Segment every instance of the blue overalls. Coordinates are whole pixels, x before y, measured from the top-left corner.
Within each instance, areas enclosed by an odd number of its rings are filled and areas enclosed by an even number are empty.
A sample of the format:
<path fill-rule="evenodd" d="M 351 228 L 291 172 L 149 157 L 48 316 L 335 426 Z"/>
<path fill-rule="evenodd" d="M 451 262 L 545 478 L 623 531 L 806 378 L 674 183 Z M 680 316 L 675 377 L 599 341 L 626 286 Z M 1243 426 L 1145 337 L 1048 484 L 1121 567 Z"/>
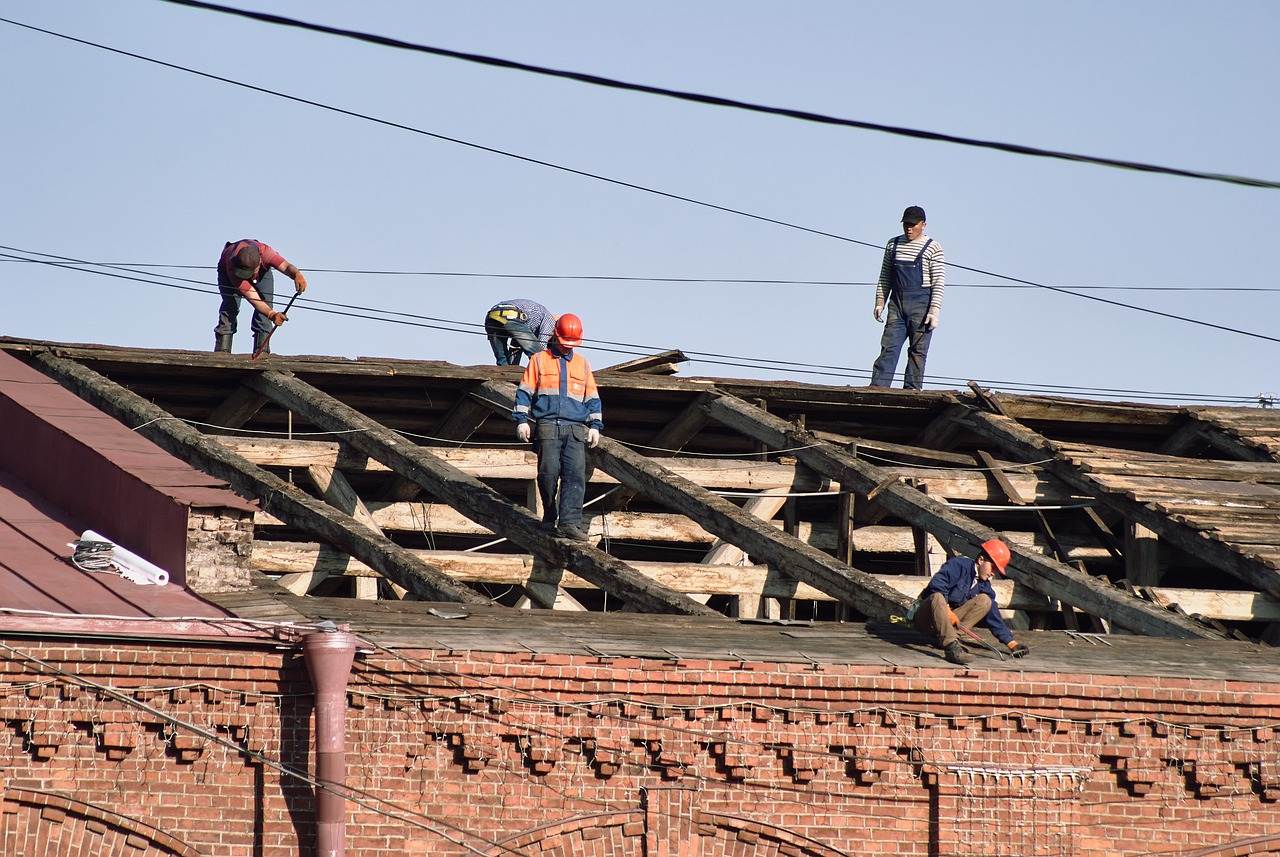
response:
<path fill-rule="evenodd" d="M 925 363 L 932 332 L 924 328 L 924 319 L 928 311 L 931 297 L 931 288 L 924 285 L 923 258 L 933 239 L 927 240 L 914 261 L 898 261 L 897 249 L 900 238 L 894 238 L 888 313 L 881 342 L 881 352 L 873 367 L 871 386 L 890 387 L 903 343 L 909 342 L 908 359 L 903 388 L 922 389 Z"/>

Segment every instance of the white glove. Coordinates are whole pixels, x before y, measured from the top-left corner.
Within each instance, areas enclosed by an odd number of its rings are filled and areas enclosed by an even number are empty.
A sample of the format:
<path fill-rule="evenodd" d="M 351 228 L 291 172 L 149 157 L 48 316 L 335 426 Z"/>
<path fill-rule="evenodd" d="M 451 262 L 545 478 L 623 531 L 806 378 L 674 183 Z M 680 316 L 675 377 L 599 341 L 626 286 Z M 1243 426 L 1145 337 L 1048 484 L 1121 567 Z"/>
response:
<path fill-rule="evenodd" d="M 522 442 L 529 442 L 531 438 L 531 426 L 527 421 L 517 424 L 516 433 L 517 438 Z"/>
<path fill-rule="evenodd" d="M 938 314 L 936 310 L 929 310 L 926 315 L 923 321 L 923 324 L 926 330 L 932 331 L 938 326 Z"/>
<path fill-rule="evenodd" d="M 877 322 L 883 321 L 883 316 L 885 304 L 882 302 L 876 302 L 873 313 L 874 317 Z"/>
<path fill-rule="evenodd" d="M 601 434 L 599 430 L 595 428 L 589 428 L 587 435 L 587 443 L 588 447 L 594 448 L 598 446 L 601 436 Z"/>

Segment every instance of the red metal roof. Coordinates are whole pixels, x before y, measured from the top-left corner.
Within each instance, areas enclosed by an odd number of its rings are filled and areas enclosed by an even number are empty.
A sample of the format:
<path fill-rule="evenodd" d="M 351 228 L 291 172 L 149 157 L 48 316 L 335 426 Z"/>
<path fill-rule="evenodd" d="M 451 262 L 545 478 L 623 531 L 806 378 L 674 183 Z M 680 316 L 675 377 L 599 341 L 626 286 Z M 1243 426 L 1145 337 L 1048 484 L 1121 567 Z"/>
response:
<path fill-rule="evenodd" d="M 67 545 L 81 535 L 72 528 L 69 516 L 5 470 L 0 470 L 0 607 L 63 614 L 81 614 L 128 617 L 219 617 L 229 615 L 178 585 L 139 586 L 111 573 L 90 573 L 79 570 L 67 561 L 73 550 Z M 13 622 L 2 622 L 0 627 L 14 627 Z"/>

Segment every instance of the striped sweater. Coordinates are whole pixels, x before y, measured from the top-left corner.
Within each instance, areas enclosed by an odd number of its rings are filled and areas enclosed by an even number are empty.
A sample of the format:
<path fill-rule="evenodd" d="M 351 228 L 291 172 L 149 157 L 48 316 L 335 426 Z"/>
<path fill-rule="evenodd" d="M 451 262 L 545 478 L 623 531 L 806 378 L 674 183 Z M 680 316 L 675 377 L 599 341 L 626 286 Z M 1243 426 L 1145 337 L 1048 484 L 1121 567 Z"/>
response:
<path fill-rule="evenodd" d="M 925 234 L 913 241 L 905 241 L 901 235 L 887 242 L 876 289 L 876 302 L 878 306 L 885 301 L 891 284 L 893 243 L 898 240 L 896 261 L 913 262 L 930 237 Z M 926 252 L 923 261 L 924 286 L 931 289 L 929 309 L 936 312 L 940 310 L 945 288 L 945 257 L 943 249 L 938 242 L 934 241 Z"/>

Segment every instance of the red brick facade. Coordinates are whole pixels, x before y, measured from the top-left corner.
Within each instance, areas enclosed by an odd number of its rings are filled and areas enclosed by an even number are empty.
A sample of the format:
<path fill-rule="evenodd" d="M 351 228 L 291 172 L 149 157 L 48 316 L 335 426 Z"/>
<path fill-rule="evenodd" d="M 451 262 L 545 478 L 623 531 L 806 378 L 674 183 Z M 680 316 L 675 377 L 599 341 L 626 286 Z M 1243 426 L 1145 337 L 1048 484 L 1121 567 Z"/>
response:
<path fill-rule="evenodd" d="M 631 855 L 1076 855 L 1102 857 L 1123 853 L 1280 854 L 1280 686 L 1208 680 L 840 665 L 689 661 L 418 651 L 399 657 L 380 651 L 357 660 L 350 685 L 348 854 L 368 857 L 521 852 L 596 857 Z M 47 677 L 11 657 L 0 680 L 1 854 L 40 857 L 198 855 L 311 855 L 312 789 L 234 750 L 175 729 L 149 714 Z M 235 744 L 312 772 L 310 687 L 297 652 L 245 648 L 17 641 L 9 644 L 94 680 L 132 689 L 149 705 L 214 731 Z M 357 799 L 397 818 L 354 805 Z"/>

